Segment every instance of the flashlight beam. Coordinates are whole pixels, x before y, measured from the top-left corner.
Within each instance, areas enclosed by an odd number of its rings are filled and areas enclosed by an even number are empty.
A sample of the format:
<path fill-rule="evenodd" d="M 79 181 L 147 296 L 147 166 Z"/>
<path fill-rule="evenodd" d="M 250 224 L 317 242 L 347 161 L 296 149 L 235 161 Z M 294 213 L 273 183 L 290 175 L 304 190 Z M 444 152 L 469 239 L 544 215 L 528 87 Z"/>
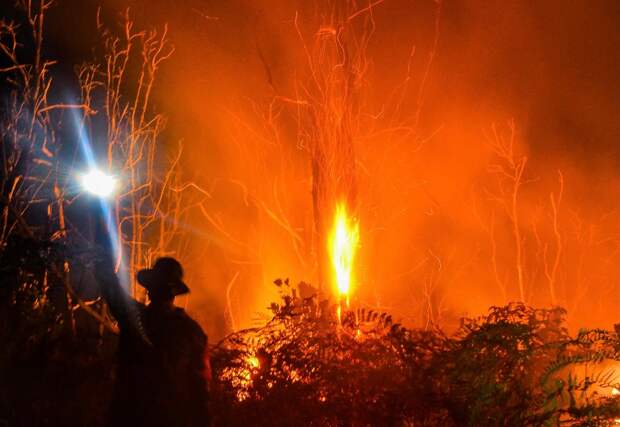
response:
<path fill-rule="evenodd" d="M 117 183 L 115 178 L 97 169 L 93 169 L 88 172 L 80 176 L 81 184 L 84 190 L 96 196 L 103 198 L 107 198 L 114 194 L 117 187 Z"/>

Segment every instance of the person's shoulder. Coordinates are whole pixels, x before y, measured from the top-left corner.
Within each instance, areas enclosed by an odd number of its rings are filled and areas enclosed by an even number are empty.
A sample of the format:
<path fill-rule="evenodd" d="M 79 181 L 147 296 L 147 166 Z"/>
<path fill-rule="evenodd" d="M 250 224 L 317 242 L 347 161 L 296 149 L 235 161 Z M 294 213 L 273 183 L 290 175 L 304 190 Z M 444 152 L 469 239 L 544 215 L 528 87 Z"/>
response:
<path fill-rule="evenodd" d="M 177 307 L 175 310 L 175 314 L 178 319 L 183 322 L 184 326 L 191 330 L 195 334 L 203 336 L 206 338 L 206 335 L 203 330 L 199 323 L 190 316 L 187 313 L 183 308 Z"/>

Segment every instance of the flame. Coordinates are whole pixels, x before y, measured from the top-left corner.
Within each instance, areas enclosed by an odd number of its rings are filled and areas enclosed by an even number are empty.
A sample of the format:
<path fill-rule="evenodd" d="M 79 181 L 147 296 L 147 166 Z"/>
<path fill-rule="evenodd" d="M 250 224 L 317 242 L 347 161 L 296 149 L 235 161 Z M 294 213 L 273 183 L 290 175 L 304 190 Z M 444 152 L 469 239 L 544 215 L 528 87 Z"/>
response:
<path fill-rule="evenodd" d="M 620 391 L 618 388 L 614 387 L 613 387 L 611 391 L 611 395 L 613 396 L 617 396 L 620 395 Z M 615 418 L 614 420 L 614 424 L 616 425 L 620 425 L 620 418 Z"/>
<path fill-rule="evenodd" d="M 336 208 L 333 227 L 329 235 L 328 242 L 329 253 L 333 269 L 334 279 L 339 296 L 348 298 L 351 288 L 354 260 L 359 242 L 359 224 L 353 219 L 348 217 L 345 205 L 343 203 L 339 203 Z"/>
<path fill-rule="evenodd" d="M 242 361 L 242 365 L 237 367 L 227 367 L 222 371 L 221 378 L 224 380 L 230 381 L 231 385 L 236 389 L 236 397 L 239 402 L 243 401 L 248 398 L 250 395 L 249 391 L 253 383 L 253 379 L 260 367 L 260 360 L 253 354 L 248 354 Z"/>
<path fill-rule="evenodd" d="M 260 363 L 259 359 L 255 356 L 251 355 L 253 356 L 248 356 L 246 359 L 246 363 L 248 366 L 250 371 L 252 370 L 259 369 L 260 367 Z"/>

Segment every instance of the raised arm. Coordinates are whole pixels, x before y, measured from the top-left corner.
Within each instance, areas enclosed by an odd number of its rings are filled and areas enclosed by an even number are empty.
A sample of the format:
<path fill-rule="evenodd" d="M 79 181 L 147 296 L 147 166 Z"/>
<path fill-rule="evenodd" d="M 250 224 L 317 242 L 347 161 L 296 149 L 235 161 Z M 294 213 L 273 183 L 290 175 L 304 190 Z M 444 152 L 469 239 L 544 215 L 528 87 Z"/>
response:
<path fill-rule="evenodd" d="M 146 343 L 150 343 L 142 324 L 141 314 L 143 306 L 132 298 L 122 287 L 113 266 L 110 256 L 103 255 L 95 262 L 95 277 L 99 285 L 101 294 L 108 304 L 111 313 L 118 323 L 121 333 L 126 334 L 133 334 L 143 339 Z"/>
<path fill-rule="evenodd" d="M 108 304 L 111 313 L 118 323 L 121 330 L 127 328 L 128 317 L 126 305 L 134 303 L 133 299 L 122 289 L 112 263 L 110 257 L 106 255 L 101 255 L 95 264 L 95 277 L 99 285 L 101 294 Z"/>

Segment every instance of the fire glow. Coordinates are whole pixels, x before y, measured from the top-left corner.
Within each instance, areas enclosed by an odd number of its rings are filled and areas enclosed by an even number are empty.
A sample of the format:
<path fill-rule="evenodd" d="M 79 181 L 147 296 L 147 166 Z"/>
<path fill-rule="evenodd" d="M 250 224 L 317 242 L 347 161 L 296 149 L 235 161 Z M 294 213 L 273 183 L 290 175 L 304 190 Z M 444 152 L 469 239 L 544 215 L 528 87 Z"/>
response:
<path fill-rule="evenodd" d="M 354 218 L 350 218 L 348 214 L 344 203 L 339 203 L 336 208 L 334 218 L 334 223 L 328 238 L 328 247 L 333 273 L 333 278 L 337 293 L 340 298 L 345 298 L 348 304 L 354 274 L 353 269 L 355 257 L 359 244 L 359 224 Z"/>

